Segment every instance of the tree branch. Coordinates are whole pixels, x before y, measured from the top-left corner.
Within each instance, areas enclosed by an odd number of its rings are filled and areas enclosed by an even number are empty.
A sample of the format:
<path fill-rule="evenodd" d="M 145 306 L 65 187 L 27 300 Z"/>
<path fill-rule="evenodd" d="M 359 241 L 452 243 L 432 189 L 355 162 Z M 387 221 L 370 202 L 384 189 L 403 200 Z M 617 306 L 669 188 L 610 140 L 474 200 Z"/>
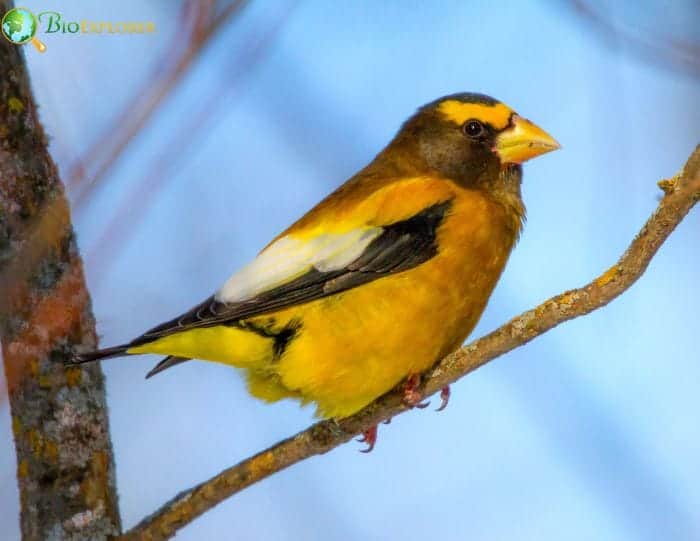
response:
<path fill-rule="evenodd" d="M 0 339 L 10 405 L 17 460 L 17 476 L 21 502 L 20 526 L 23 540 L 64 539 L 105 539 L 120 532 L 112 450 L 108 428 L 103 377 L 100 367 L 64 367 L 74 345 L 96 348 L 95 325 L 71 222 L 69 209 L 55 165 L 48 152 L 46 138 L 38 117 L 21 48 L 0 38 L 0 65 L 4 69 L 0 81 Z M 0 14 L 11 8 L 8 2 L 0 0 Z"/>
<path fill-rule="evenodd" d="M 700 197 L 700 145 L 688 160 L 681 174 L 658 183 L 665 193 L 657 208 L 617 263 L 587 285 L 561 294 L 520 315 L 498 329 L 446 357 L 424 375 L 421 390 L 424 396 L 430 395 L 493 359 L 526 343 L 561 323 L 601 308 L 628 289 L 644 272 L 655 253 Z M 181 528 L 228 497 L 273 474 L 311 456 L 326 453 L 377 423 L 406 411 L 402 389 L 396 388 L 355 415 L 337 422 L 332 420 L 323 421 L 245 460 L 202 483 L 179 494 L 123 536 L 123 540 L 158 540 L 170 538 Z"/>

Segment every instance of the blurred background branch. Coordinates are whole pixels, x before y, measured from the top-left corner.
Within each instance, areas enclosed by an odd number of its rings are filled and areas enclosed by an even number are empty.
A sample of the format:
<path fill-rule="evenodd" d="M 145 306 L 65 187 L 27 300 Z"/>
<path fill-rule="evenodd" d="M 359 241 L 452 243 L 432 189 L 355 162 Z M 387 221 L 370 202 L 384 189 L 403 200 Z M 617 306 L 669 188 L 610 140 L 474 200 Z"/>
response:
<path fill-rule="evenodd" d="M 73 347 L 94 348 L 97 342 L 94 322 L 66 199 L 55 164 L 48 153 L 46 137 L 39 121 L 21 48 L 0 38 L 0 64 L 4 69 L 0 81 L 0 342 L 11 411 L 17 462 L 17 480 L 20 492 L 22 537 L 26 540 L 63 539 L 104 539 L 118 533 L 120 529 L 112 450 L 108 427 L 103 376 L 99 366 L 65 369 L 64 363 Z M 4 13 L 11 6 L 2 0 L 0 12 Z"/>
<path fill-rule="evenodd" d="M 164 49 L 163 56 L 157 63 L 159 67 L 153 78 L 149 78 L 123 110 L 118 112 L 110 126 L 101 137 L 97 138 L 69 168 L 67 187 L 71 193 L 76 193 L 75 206 L 84 205 L 89 198 L 95 186 L 117 160 L 133 139 L 148 122 L 162 103 L 183 78 L 192 64 L 204 48 L 217 34 L 233 16 L 240 12 L 247 5 L 247 0 L 234 0 L 217 11 L 217 0 L 186 0 L 182 6 L 180 16 L 180 26 L 186 33 L 185 39 L 180 32 L 174 34 L 169 45 Z"/>
<path fill-rule="evenodd" d="M 602 2 L 595 0 L 573 0 L 571 4 L 576 14 L 585 25 L 608 44 L 614 47 L 621 47 L 643 60 L 665 69 L 673 69 L 696 77 L 700 76 L 700 34 L 697 29 L 700 24 L 700 5 L 696 2 L 687 6 L 695 12 L 686 14 L 692 34 L 671 27 L 672 13 L 664 3 L 657 3 L 651 10 L 642 8 L 635 2 L 621 3 Z"/>
<path fill-rule="evenodd" d="M 438 363 L 423 379 L 421 390 L 424 396 L 429 396 L 492 360 L 526 343 L 564 322 L 589 313 L 604 306 L 627 290 L 641 277 L 656 252 L 700 198 L 700 144 L 690 156 L 681 173 L 672 179 L 660 181 L 659 186 L 665 193 L 657 208 L 616 264 L 585 286 L 565 292 L 518 316 L 498 329 L 455 352 Z M 182 492 L 120 538 L 126 541 L 142 539 L 159 540 L 171 538 L 180 529 L 227 498 L 271 475 L 310 457 L 326 453 L 380 422 L 389 420 L 408 410 L 404 402 L 404 390 L 400 384 L 395 390 L 382 397 L 355 415 L 339 421 L 331 420 L 323 421 L 237 464 L 203 483 Z"/>
<path fill-rule="evenodd" d="M 239 89 L 239 82 L 258 62 L 269 49 L 286 20 L 296 6 L 296 1 L 286 9 L 280 10 L 274 21 L 262 28 L 254 28 L 245 40 L 246 47 L 231 53 L 230 57 L 225 65 L 221 66 L 221 70 L 224 75 L 219 84 L 207 90 L 193 111 L 186 115 L 177 130 L 171 134 L 167 142 L 153 159 L 152 164 L 139 181 L 137 190 L 131 193 L 106 225 L 94 248 L 88 251 L 85 258 L 88 266 L 104 260 L 109 255 L 114 256 L 115 252 L 128 244 L 130 236 L 136 232 L 140 223 L 161 194 L 164 187 L 172 176 L 172 172 L 187 153 L 187 148 L 192 142 L 193 134 L 203 134 L 211 131 L 210 125 L 221 117 L 222 107 L 228 105 Z M 101 285 L 99 275 L 93 283 L 93 287 Z M 236 10 L 226 9 L 227 17 Z M 244 4 L 236 2 L 237 7 Z"/>

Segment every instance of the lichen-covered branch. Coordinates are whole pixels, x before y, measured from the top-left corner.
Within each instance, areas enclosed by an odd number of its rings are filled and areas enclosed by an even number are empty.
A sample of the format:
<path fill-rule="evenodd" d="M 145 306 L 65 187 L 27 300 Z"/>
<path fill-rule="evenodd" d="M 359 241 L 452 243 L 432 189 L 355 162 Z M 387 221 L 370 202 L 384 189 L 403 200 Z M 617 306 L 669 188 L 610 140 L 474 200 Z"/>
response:
<path fill-rule="evenodd" d="M 517 317 L 493 332 L 473 342 L 443 359 L 423 377 L 422 392 L 427 397 L 491 360 L 528 342 L 559 324 L 604 306 L 630 287 L 643 273 L 660 246 L 700 198 L 700 145 L 690 157 L 681 174 L 659 184 L 665 194 L 658 207 L 617 263 L 587 285 L 558 295 Z M 265 478 L 306 458 L 327 452 L 381 421 L 406 411 L 402 390 L 397 388 L 353 416 L 338 422 L 323 421 L 245 460 L 202 483 L 179 494 L 123 536 L 124 540 L 158 540 L 170 538 L 181 528 L 228 497 Z"/>
<path fill-rule="evenodd" d="M 0 337 L 10 405 L 17 458 L 17 474 L 21 503 L 21 531 L 24 540 L 67 539 L 106 539 L 120 532 L 112 452 L 108 429 L 103 378 L 99 366 L 64 368 L 73 346 L 81 345 L 88 349 L 96 347 L 95 327 L 81 264 L 70 220 L 70 213 L 56 167 L 48 153 L 46 138 L 38 119 L 21 48 L 0 39 L 0 213 Z M 0 13 L 5 13 L 11 6 L 0 0 Z"/>

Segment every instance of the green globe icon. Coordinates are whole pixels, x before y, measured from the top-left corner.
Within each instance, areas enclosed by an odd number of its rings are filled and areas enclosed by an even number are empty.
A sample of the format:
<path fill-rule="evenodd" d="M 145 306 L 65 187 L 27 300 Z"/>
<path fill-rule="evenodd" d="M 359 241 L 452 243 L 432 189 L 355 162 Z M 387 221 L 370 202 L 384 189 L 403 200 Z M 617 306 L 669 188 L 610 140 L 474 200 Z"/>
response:
<path fill-rule="evenodd" d="M 42 53 L 46 51 L 46 46 L 35 36 L 37 29 L 37 22 L 33 13 L 25 8 L 16 7 L 10 10 L 4 15 L 0 24 L 0 31 L 7 40 L 14 44 L 20 45 L 31 41 L 37 50 Z"/>
<path fill-rule="evenodd" d="M 31 40 L 35 35 L 37 28 L 36 20 L 32 12 L 23 8 L 13 8 L 4 15 L 1 28 L 2 32 L 6 39 L 15 44 L 23 44 Z"/>

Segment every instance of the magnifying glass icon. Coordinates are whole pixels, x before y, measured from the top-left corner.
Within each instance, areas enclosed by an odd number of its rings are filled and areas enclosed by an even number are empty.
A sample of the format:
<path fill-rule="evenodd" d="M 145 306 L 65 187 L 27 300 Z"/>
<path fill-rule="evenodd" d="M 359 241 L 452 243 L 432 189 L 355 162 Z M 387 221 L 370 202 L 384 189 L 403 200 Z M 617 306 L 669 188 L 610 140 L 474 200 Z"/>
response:
<path fill-rule="evenodd" d="M 5 13 L 0 24 L 0 31 L 7 40 L 14 44 L 19 45 L 31 42 L 38 52 L 42 53 L 46 51 L 46 46 L 36 35 L 38 27 L 37 19 L 31 11 L 25 8 L 15 7 Z"/>

